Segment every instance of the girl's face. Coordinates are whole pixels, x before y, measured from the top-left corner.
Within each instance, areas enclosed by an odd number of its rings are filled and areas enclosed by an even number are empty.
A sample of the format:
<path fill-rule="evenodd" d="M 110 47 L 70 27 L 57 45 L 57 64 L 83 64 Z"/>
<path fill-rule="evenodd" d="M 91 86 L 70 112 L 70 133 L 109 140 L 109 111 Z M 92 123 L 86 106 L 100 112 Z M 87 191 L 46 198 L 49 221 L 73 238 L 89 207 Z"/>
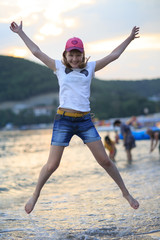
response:
<path fill-rule="evenodd" d="M 72 68 L 79 68 L 79 65 L 82 63 L 83 59 L 83 53 L 79 52 L 81 51 L 76 50 L 72 50 L 68 52 L 66 52 L 66 56 L 65 54 L 67 61 Z"/>

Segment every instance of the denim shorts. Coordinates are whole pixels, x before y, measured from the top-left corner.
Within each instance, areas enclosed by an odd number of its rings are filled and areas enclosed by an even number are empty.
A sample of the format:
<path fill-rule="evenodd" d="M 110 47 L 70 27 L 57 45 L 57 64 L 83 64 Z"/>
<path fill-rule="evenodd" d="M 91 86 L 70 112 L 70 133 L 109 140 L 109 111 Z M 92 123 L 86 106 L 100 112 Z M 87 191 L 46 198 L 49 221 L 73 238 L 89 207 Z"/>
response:
<path fill-rule="evenodd" d="M 82 139 L 84 143 L 93 142 L 101 139 L 101 138 L 96 129 L 91 119 L 91 113 L 87 114 L 82 117 L 70 117 L 58 114 L 56 114 L 53 127 L 53 132 L 51 141 L 51 145 L 62 146 L 68 146 L 71 139 L 73 135 L 77 135 L 78 136 Z"/>

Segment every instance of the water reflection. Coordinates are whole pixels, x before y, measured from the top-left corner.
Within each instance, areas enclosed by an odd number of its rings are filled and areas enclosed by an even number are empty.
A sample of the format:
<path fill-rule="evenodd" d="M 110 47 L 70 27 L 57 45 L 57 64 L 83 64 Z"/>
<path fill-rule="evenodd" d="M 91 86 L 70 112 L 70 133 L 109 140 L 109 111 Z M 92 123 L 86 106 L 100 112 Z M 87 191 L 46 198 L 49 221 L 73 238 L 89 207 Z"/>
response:
<path fill-rule="evenodd" d="M 0 195 L 0 204 L 1 208 L 0 219 L 0 238 L 5 239 L 57 239 L 61 240 L 74 239 L 78 240 L 85 239 L 129 239 L 159 239 L 160 223 L 160 195 L 159 197 L 160 187 L 159 183 L 160 177 L 160 163 L 157 150 L 152 154 L 148 154 L 149 145 L 149 141 L 143 141 L 137 142 L 137 147 L 133 152 L 133 165 L 129 167 L 126 164 L 126 155 L 121 144 L 117 146 L 117 166 L 121 173 L 131 193 L 139 199 L 141 206 L 137 211 L 130 208 L 127 202 L 123 199 L 119 190 L 112 180 L 96 162 L 87 148 L 77 137 L 73 137 L 70 147 L 66 148 L 62 160 L 60 167 L 49 180 L 43 189 L 42 194 L 32 214 L 28 216 L 24 211 L 24 204 L 32 192 L 36 183 L 42 165 L 46 162 L 50 145 L 51 130 L 35 130 L 37 131 L 1 132 L 0 149 L 0 172 L 1 176 Z M 105 133 L 101 133 L 103 139 Z"/>

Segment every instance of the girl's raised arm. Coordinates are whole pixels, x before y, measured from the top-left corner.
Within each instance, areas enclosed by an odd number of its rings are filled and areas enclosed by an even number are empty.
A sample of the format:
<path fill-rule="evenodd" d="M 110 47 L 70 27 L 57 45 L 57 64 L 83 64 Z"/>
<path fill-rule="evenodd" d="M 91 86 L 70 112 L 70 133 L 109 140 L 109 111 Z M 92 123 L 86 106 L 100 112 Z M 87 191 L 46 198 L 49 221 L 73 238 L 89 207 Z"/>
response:
<path fill-rule="evenodd" d="M 16 25 L 18 24 L 14 22 L 11 23 L 10 28 L 11 30 L 19 35 L 33 55 L 39 59 L 46 65 L 51 69 L 54 71 L 56 70 L 55 65 L 55 60 L 49 57 L 44 53 L 43 53 L 37 45 L 26 35 L 22 29 L 22 22 L 21 20 L 20 25 Z"/>
<path fill-rule="evenodd" d="M 97 61 L 96 60 L 96 64 L 95 71 L 97 71 L 103 68 L 110 63 L 115 60 L 119 58 L 119 57 L 130 43 L 132 43 L 130 42 L 136 38 L 139 38 L 139 36 L 137 36 L 139 33 L 139 27 L 137 27 L 135 26 L 132 30 L 130 36 L 116 48 L 107 56 Z"/>

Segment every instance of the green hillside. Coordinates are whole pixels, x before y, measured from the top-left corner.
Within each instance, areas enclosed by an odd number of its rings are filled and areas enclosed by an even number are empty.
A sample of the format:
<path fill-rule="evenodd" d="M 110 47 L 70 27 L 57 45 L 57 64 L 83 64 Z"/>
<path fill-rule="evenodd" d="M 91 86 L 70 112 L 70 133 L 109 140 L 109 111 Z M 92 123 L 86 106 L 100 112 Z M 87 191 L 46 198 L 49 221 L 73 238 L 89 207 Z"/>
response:
<path fill-rule="evenodd" d="M 152 101 L 148 98 L 155 96 L 160 97 L 160 79 L 149 80 L 133 81 L 105 81 L 94 79 L 91 86 L 91 104 L 92 112 L 94 112 L 98 118 L 102 119 L 106 119 L 114 117 L 124 117 L 134 115 L 139 115 L 144 113 L 144 108 L 148 108 L 150 113 L 160 112 L 160 101 Z M 11 101 L 17 101 L 22 100 L 45 93 L 58 92 L 58 83 L 56 77 L 51 70 L 44 66 L 21 58 L 17 58 L 5 56 L 0 56 L 0 102 Z"/>
<path fill-rule="evenodd" d="M 144 108 L 148 108 L 150 114 L 151 113 L 160 112 L 160 77 L 159 79 L 151 80 L 127 81 L 105 81 L 94 79 L 92 86 L 92 96 L 91 100 L 92 110 L 97 113 L 98 117 L 102 119 L 117 117 L 125 117 L 135 115 L 139 115 L 144 114 Z M 153 96 L 157 97 L 158 101 L 153 101 L 149 100 Z"/>
<path fill-rule="evenodd" d="M 0 102 L 21 100 L 34 96 L 44 93 L 53 92 L 57 92 L 58 90 L 58 85 L 57 80 L 55 76 L 51 70 L 44 66 L 21 58 L 17 58 L 5 56 L 0 56 Z"/>

